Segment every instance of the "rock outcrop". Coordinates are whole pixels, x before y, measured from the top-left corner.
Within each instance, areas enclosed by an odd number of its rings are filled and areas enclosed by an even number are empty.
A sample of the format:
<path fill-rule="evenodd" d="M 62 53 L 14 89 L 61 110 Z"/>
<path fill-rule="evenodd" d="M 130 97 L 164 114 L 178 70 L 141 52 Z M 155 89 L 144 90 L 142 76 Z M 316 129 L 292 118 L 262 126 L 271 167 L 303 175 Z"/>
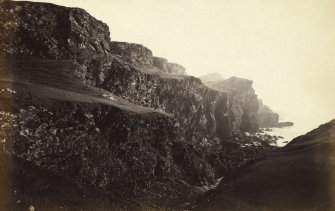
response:
<path fill-rule="evenodd" d="M 234 77 L 224 80 L 218 81 L 214 83 L 208 84 L 209 87 L 220 90 L 228 91 L 231 95 L 231 103 L 230 101 L 232 115 L 234 119 L 232 122 L 232 127 L 233 131 L 256 131 L 258 128 L 257 116 L 258 106 L 257 96 L 252 86 L 252 82 L 251 80 Z"/>
<path fill-rule="evenodd" d="M 168 63 L 167 59 L 158 57 L 153 57 L 153 66 L 164 72 L 169 72 L 168 69 Z"/>
<path fill-rule="evenodd" d="M 230 106 L 239 107 L 240 102 L 230 103 L 231 93 L 209 89 L 202 84 L 200 80 L 193 77 L 183 77 L 163 76 L 145 73 L 135 67 L 131 66 L 108 53 L 114 51 L 110 49 L 109 32 L 105 24 L 89 16 L 85 11 L 74 8 L 66 8 L 48 4 L 41 4 L 26 2 L 8 2 L 1 7 L 4 18 L 1 24 L 15 36 L 1 35 L 3 42 L 1 51 L 7 54 L 36 56 L 57 59 L 63 58 L 73 60 L 71 72 L 78 80 L 90 85 L 99 87 L 107 90 L 134 103 L 175 114 L 177 118 L 184 119 L 179 121 L 181 125 L 200 125 L 200 128 L 193 129 L 199 133 L 209 129 L 208 136 L 213 136 L 217 130 L 222 137 L 229 136 L 231 130 L 229 125 L 231 124 L 234 130 L 253 131 L 257 126 L 252 123 L 248 113 L 242 114 L 238 108 L 232 113 Z M 146 50 L 139 46 L 121 43 L 115 43 L 129 49 L 133 46 L 141 52 L 135 55 L 144 55 L 151 56 L 150 50 Z M 167 69 L 175 72 L 182 68 L 178 65 L 166 63 Z M 68 29 L 67 34 L 62 31 L 56 29 Z M 125 56 L 125 60 L 131 61 L 130 57 Z M 28 45 L 38 41 L 38 45 Z M 151 64 L 151 59 L 143 63 Z M 236 95 L 234 99 L 241 98 Z M 186 102 L 184 106 L 180 104 Z M 79 37 L 83 39 L 74 39 Z M 193 131 L 188 133 L 192 135 Z"/>
<path fill-rule="evenodd" d="M 258 100 L 259 104 L 259 108 L 257 112 L 257 118 L 259 126 L 259 127 L 264 128 L 270 128 L 275 127 L 278 125 L 279 119 L 279 114 L 276 113 L 271 110 L 268 106 L 264 105 L 262 100 L 260 99 Z"/>
<path fill-rule="evenodd" d="M 269 143 L 244 132 L 253 132 L 258 128 L 254 120 L 254 111 L 257 107 L 254 103 L 254 93 L 251 80 L 230 79 L 226 82 L 232 86 L 239 84 L 236 88 L 219 90 L 207 87 L 198 78 L 182 75 L 186 71 L 181 65 L 166 63 L 164 59 L 153 58 L 151 51 L 140 45 L 114 42 L 110 41 L 108 27 L 81 9 L 61 7 L 52 4 L 25 2 L 5 2 L 0 5 L 0 62 L 0 97 L 1 121 L 0 135 L 1 145 L 7 153 L 14 157 L 29 163 L 53 174 L 72 178 L 78 185 L 104 192 L 127 196 L 135 195 L 144 188 L 158 182 L 184 182 L 191 186 L 199 186 L 213 184 L 216 180 L 247 161 L 260 150 L 269 147 Z M 146 70 L 155 69 L 161 70 L 153 73 Z"/>
<path fill-rule="evenodd" d="M 153 65 L 156 70 L 156 68 L 160 71 L 169 73 L 175 75 L 186 75 L 186 72 L 184 67 L 178 64 L 172 63 L 168 63 L 167 59 L 158 57 L 153 57 Z"/>
<path fill-rule="evenodd" d="M 211 74 L 204 75 L 200 77 L 199 77 L 201 81 L 205 84 L 209 85 L 213 83 L 217 83 L 216 82 L 224 80 L 224 79 L 219 73 L 213 72 L 215 73 L 209 73 Z"/>
<path fill-rule="evenodd" d="M 168 63 L 167 66 L 168 67 L 168 71 L 170 74 L 179 75 L 185 75 L 186 73 L 185 68 L 182 66 L 178 64 L 174 63 Z"/>
<path fill-rule="evenodd" d="M 107 25 L 90 16 L 86 11 L 78 8 L 69 8 L 61 7 L 50 4 L 35 4 L 28 2 L 3 2 L 0 8 L 1 19 L 0 22 L 1 29 L 0 38 L 0 52 L 18 55 L 26 55 L 60 59 L 61 58 L 88 57 L 91 55 L 107 55 L 110 51 L 110 43 L 109 30 Z"/>
<path fill-rule="evenodd" d="M 294 125 L 294 123 L 292 122 L 278 122 L 278 125 L 277 123 L 276 127 L 281 128 L 286 127 L 290 127 Z"/>
<path fill-rule="evenodd" d="M 335 120 L 332 121 L 302 136 L 295 138 L 284 147 L 273 152 L 266 153 L 260 156 L 238 171 L 235 176 L 228 180 L 221 183 L 213 194 L 208 200 L 207 209 L 202 210 L 333 210 L 335 197 L 334 194 L 335 188 L 334 184 L 335 180 Z"/>
<path fill-rule="evenodd" d="M 171 74 L 176 75 L 187 75 L 184 67 L 178 64 L 172 63 L 168 63 L 168 59 L 158 57 L 154 57 L 151 51 L 147 48 L 142 45 L 138 44 L 122 42 L 117 42 L 113 41 L 110 45 L 111 49 L 111 53 L 115 55 L 122 60 L 127 62 L 136 67 L 141 69 L 148 70 L 156 72 L 162 72 Z"/>
<path fill-rule="evenodd" d="M 269 106 L 264 105 L 262 100 L 260 99 L 258 99 L 259 104 L 259 108 L 257 112 L 257 120 L 260 128 L 280 128 L 293 126 L 295 124 L 292 122 L 279 122 L 279 114 L 276 113 L 272 111 L 269 107 Z"/>
<path fill-rule="evenodd" d="M 256 143 L 251 147 L 218 138 L 203 138 L 211 132 L 205 131 L 199 132 L 194 130 L 201 127 L 198 119 L 189 122 L 189 127 L 183 126 L 173 115 L 154 109 L 133 104 L 107 91 L 87 85 L 75 79 L 72 73 L 73 63 L 68 60 L 52 60 L 33 57 L 7 56 L 2 58 L 1 73 L 9 72 L 10 78 L 1 78 L 2 82 L 0 86 L 0 101 L 3 102 L 0 115 L 1 123 L 0 134 L 1 146 L 13 156 L 37 166 L 54 174 L 74 179 L 77 185 L 101 191 L 129 197 L 135 195 L 141 190 L 157 182 L 163 183 L 167 181 L 184 181 L 190 185 L 200 186 L 214 183 L 217 178 L 228 174 L 233 169 L 245 162 L 267 144 L 259 141 L 256 137 L 239 137 L 240 141 L 247 143 Z M 209 95 L 215 96 L 218 92 L 213 92 Z M 184 81 L 180 85 L 184 85 L 190 82 Z M 208 90 L 201 86 L 199 90 Z M 244 141 L 249 138 L 250 142 Z"/>
<path fill-rule="evenodd" d="M 112 42 L 110 43 L 111 51 L 112 53 L 117 55 L 121 57 L 124 61 L 128 62 L 133 65 L 137 67 L 150 68 L 153 66 L 153 55 L 151 51 L 147 48 L 139 44 L 128 43 L 124 42 Z"/>
<path fill-rule="evenodd" d="M 234 77 L 224 80 L 223 81 L 222 76 L 216 73 L 213 73 L 200 77 L 201 81 L 208 86 L 216 89 L 233 92 L 234 94 L 233 98 L 232 109 L 234 111 L 234 117 L 238 120 L 234 121 L 237 126 L 236 128 L 240 129 L 240 125 L 242 125 L 242 121 L 246 121 L 243 125 L 247 125 L 247 130 L 255 130 L 259 127 L 262 128 L 285 127 L 292 126 L 295 124 L 292 122 L 279 122 L 279 114 L 274 112 L 266 105 L 264 105 L 262 100 L 258 99 L 252 86 L 252 81 L 245 79 Z"/>

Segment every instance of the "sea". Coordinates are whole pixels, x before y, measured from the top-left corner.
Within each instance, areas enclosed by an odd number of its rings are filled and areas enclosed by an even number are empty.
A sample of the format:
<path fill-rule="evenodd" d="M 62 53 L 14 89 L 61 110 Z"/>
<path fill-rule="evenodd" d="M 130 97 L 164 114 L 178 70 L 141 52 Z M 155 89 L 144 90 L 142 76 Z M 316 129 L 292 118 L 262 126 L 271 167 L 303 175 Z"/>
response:
<path fill-rule="evenodd" d="M 284 146 L 292 140 L 297 137 L 305 134 L 319 127 L 320 125 L 328 122 L 335 118 L 335 117 L 323 118 L 317 118 L 314 114 L 314 116 L 310 115 L 310 116 L 306 115 L 296 114 L 286 114 L 286 115 L 282 117 L 280 121 L 285 122 L 285 121 L 289 121 L 294 122 L 294 125 L 290 127 L 278 128 L 271 128 L 271 131 L 267 131 L 264 133 L 271 135 L 279 136 L 284 137 L 277 140 L 277 146 L 282 147 Z"/>

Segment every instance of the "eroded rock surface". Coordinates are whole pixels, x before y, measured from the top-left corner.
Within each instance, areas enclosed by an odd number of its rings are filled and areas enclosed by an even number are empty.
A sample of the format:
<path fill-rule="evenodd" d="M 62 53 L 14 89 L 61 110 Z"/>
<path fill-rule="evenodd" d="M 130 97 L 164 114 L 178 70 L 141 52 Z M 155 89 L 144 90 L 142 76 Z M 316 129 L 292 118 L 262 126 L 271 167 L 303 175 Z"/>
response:
<path fill-rule="evenodd" d="M 5 152 L 16 158 L 56 175 L 72 178 L 76 185 L 94 189 L 108 194 L 112 193 L 122 197 L 131 196 L 137 197 L 142 189 L 150 190 L 153 184 L 170 182 L 186 184 L 182 187 L 199 187 L 213 184 L 219 178 L 231 174 L 232 170 L 250 160 L 258 151 L 269 147 L 269 143 L 256 136 L 240 132 L 253 132 L 258 128 L 254 120 L 254 93 L 251 82 L 247 80 L 230 79 L 231 87 L 236 83 L 246 84 L 243 89 L 228 89 L 220 90 L 206 87 L 198 78 L 183 75 L 186 70 L 179 65 L 166 62 L 162 59 L 155 59 L 150 50 L 140 45 L 124 43 L 110 42 L 108 27 L 81 9 L 61 7 L 52 4 L 25 2 L 5 2 L 0 5 L 1 16 L 0 27 L 1 76 L 0 99 L 1 118 L 0 139 Z M 139 202 L 149 204 L 150 200 L 146 198 Z M 152 68 L 160 71 L 150 72 Z"/>
<path fill-rule="evenodd" d="M 228 91 L 231 95 L 231 111 L 233 115 L 234 119 L 232 122 L 232 129 L 237 132 L 242 131 L 256 131 L 258 128 L 257 116 L 258 106 L 257 96 L 252 86 L 253 81 L 246 79 L 234 77 L 224 80 L 218 81 L 207 85 L 213 88 L 220 90 Z"/>

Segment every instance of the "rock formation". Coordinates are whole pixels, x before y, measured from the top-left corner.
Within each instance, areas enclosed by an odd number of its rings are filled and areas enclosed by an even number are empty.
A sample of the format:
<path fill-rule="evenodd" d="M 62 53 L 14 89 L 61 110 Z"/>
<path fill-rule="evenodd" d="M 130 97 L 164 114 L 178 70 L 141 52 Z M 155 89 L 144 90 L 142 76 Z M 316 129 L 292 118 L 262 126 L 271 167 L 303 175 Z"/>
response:
<path fill-rule="evenodd" d="M 6 156 L 35 167 L 40 171 L 47 172 L 53 179 L 68 178 L 59 191 L 67 191 L 65 184 L 73 184 L 74 189 L 98 191 L 108 199 L 110 195 L 130 198 L 140 196 L 139 192 L 156 184 L 163 184 L 167 182 L 182 183 L 189 187 L 209 185 L 222 176 L 229 175 L 232 170 L 249 160 L 258 151 L 270 147 L 268 142 L 250 134 L 258 129 L 254 114 L 257 110 L 257 103 L 251 80 L 233 78 L 226 81 L 231 88 L 224 87 L 220 90 L 207 87 L 197 78 L 185 75 L 185 69 L 181 66 L 153 56 L 150 50 L 140 45 L 116 42 L 111 42 L 108 27 L 81 9 L 61 7 L 52 4 L 25 2 L 5 2 L 0 5 L 0 81 L 0 116 L 1 120 L 0 135 L 1 145 Z M 42 209 L 44 203 L 28 197 L 26 203 L 33 201 Z M 56 203 L 58 200 L 46 194 L 46 202 Z M 33 189 L 34 194 L 47 193 L 48 187 L 40 191 Z M 18 165 L 18 172 L 26 171 L 25 165 Z M 75 204 L 86 198 L 83 192 L 82 196 Z"/>
<path fill-rule="evenodd" d="M 212 73 L 199 77 L 201 81 L 205 84 L 210 85 L 213 83 L 217 83 L 216 82 L 224 80 L 224 79 L 219 73 L 213 72 L 215 73 Z"/>
<path fill-rule="evenodd" d="M 235 118 L 239 119 L 238 122 L 244 119 L 246 122 L 249 118 L 249 122 L 246 123 L 247 126 L 253 124 L 253 130 L 259 127 L 263 128 L 284 127 L 293 126 L 293 122 L 279 122 L 279 115 L 271 110 L 268 106 L 264 105 L 262 100 L 258 99 L 252 86 L 252 81 L 245 79 L 234 77 L 224 80 L 223 81 L 222 76 L 217 73 L 213 73 L 200 77 L 200 78 L 203 83 L 212 88 L 227 91 L 231 91 L 235 93 L 234 97 L 233 97 L 235 101 L 233 110 L 235 110 Z M 243 113 L 246 117 L 242 119 Z"/>
<path fill-rule="evenodd" d="M 257 112 L 257 117 L 258 123 L 260 128 L 275 128 L 289 127 L 294 125 L 294 123 L 292 122 L 279 122 L 279 114 L 276 113 L 271 110 L 268 106 L 264 105 L 261 99 L 258 100 L 259 104 L 259 108 Z"/>
<path fill-rule="evenodd" d="M 257 96 L 252 86 L 252 82 L 251 80 L 234 77 L 224 80 L 218 81 L 207 85 L 207 86 L 220 90 L 227 91 L 231 96 L 231 111 L 233 115 L 234 119 L 233 121 L 232 128 L 235 131 L 255 131 L 258 129 L 257 114 L 258 107 Z"/>
<path fill-rule="evenodd" d="M 271 110 L 268 106 L 264 105 L 262 100 L 260 99 L 258 100 L 259 104 L 259 108 L 257 112 L 257 118 L 259 126 L 259 127 L 264 128 L 270 128 L 275 127 L 278 125 L 279 119 L 279 114 L 276 113 Z"/>
<path fill-rule="evenodd" d="M 151 68 L 153 65 L 153 56 L 152 51 L 142 45 L 123 42 L 110 42 L 111 52 L 112 53 L 118 55 L 125 61 L 137 67 Z"/>
<path fill-rule="evenodd" d="M 172 63 L 168 63 L 167 59 L 158 57 L 153 57 L 151 50 L 139 44 L 128 43 L 124 42 L 117 42 L 113 41 L 110 45 L 111 49 L 111 53 L 117 56 L 122 60 L 127 62 L 138 68 L 143 69 L 148 69 L 153 71 L 169 73 L 175 75 L 187 75 L 184 67 L 178 64 Z"/>

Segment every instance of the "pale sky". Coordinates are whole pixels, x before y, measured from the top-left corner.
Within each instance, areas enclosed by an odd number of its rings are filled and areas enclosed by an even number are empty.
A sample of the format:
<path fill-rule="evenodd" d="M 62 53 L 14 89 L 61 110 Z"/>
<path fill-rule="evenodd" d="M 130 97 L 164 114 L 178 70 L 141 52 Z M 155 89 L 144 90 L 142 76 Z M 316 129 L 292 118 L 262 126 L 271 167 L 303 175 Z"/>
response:
<path fill-rule="evenodd" d="M 254 87 L 259 97 L 274 110 L 289 118 L 294 118 L 291 114 L 303 116 L 317 124 L 328 121 L 335 117 L 335 0 L 329 0 L 93 0 L 50 0 L 49 2 L 66 6 L 80 7 L 86 10 L 93 16 L 109 25 L 112 40 L 129 42 L 142 44 L 152 50 L 154 55 L 167 58 L 171 62 L 175 62 L 185 66 L 189 75 L 199 76 L 213 72 L 218 72 L 225 78 L 236 76 L 250 79 L 254 81 Z"/>

